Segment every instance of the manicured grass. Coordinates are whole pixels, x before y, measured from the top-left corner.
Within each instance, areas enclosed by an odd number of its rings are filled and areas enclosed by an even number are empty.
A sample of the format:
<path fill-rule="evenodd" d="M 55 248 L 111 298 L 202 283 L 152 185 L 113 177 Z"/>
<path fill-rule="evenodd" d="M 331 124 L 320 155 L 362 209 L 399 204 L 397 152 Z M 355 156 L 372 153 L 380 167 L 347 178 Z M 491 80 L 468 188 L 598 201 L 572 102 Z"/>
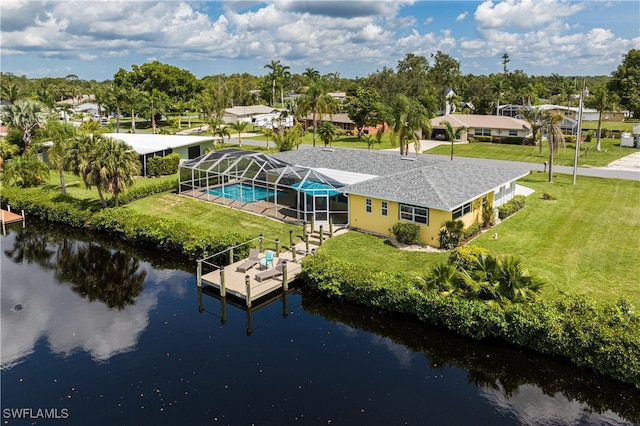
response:
<path fill-rule="evenodd" d="M 484 143 L 454 144 L 454 155 L 466 157 L 495 159 L 536 163 L 541 164 L 549 159 L 548 144 L 544 141 L 541 155 L 538 146 L 509 145 L 503 144 Z M 619 139 L 602 138 L 601 143 L 601 151 L 595 151 L 596 140 L 582 144 L 578 165 L 582 167 L 588 166 L 595 167 L 604 167 L 616 160 L 637 151 L 635 148 L 621 147 Z M 567 144 L 567 147 L 554 155 L 554 164 L 562 166 L 573 166 L 575 155 L 575 144 Z M 425 152 L 429 154 L 450 155 L 450 144 L 435 147 Z M 588 151 L 583 150 L 588 146 Z"/>
<path fill-rule="evenodd" d="M 392 272 L 397 271 L 406 271 L 427 272 L 440 262 L 446 261 L 449 253 L 443 252 L 425 252 L 400 250 L 386 243 L 385 239 L 353 231 L 329 240 L 319 249 L 331 255 L 367 268 Z"/>
<path fill-rule="evenodd" d="M 637 258 L 640 253 L 640 182 L 579 177 L 576 186 L 571 185 L 572 176 L 557 175 L 554 183 L 547 183 L 545 173 L 536 173 L 522 179 L 520 183 L 536 190 L 527 200 L 527 207 L 474 240 L 469 244 L 485 247 L 493 254 L 519 256 L 531 273 L 541 276 L 548 282 L 542 293 L 545 298 L 553 299 L 563 292 L 585 293 L 600 302 L 614 302 L 623 294 L 640 308 L 640 263 Z M 352 232 L 328 241 L 322 249 L 335 256 L 366 267 L 385 270 L 422 271 L 447 258 L 446 253 L 418 253 L 401 251 L 385 244 L 382 238 Z M 545 191 L 557 195 L 556 201 L 544 201 L 541 196 Z M 498 239 L 491 238 L 497 231 Z"/>
<path fill-rule="evenodd" d="M 471 243 L 489 249 L 492 253 L 504 255 L 516 255 L 522 258 L 530 271 L 546 279 L 549 283 L 542 292 L 545 297 L 553 298 L 563 291 L 586 293 L 599 301 L 615 302 L 621 295 L 627 296 L 635 306 L 640 307 L 640 264 L 637 260 L 640 249 L 640 182 L 597 178 L 579 177 L 575 186 L 571 184 L 572 176 L 558 174 L 553 183 L 546 182 L 545 173 L 536 173 L 522 179 L 520 183 L 537 191 L 527 198 L 527 207 L 511 218 L 501 223 L 490 233 L 483 234 Z M 546 201 L 542 199 L 543 192 L 549 192 L 557 196 L 556 201 Z M 491 239 L 493 231 L 498 233 L 498 240 Z"/>
<path fill-rule="evenodd" d="M 602 127 L 603 129 L 619 131 L 624 132 L 631 132 L 634 126 L 637 122 L 634 123 L 630 122 L 608 122 L 602 121 Z M 598 121 L 583 121 L 582 126 L 583 130 L 589 130 L 591 129 L 596 130 L 598 126 Z"/>
<path fill-rule="evenodd" d="M 272 246 L 275 239 L 280 239 L 282 247 L 289 244 L 289 230 L 293 230 L 294 242 L 297 235 L 302 235 L 302 227 L 287 224 L 261 216 L 190 198 L 171 193 L 164 193 L 153 195 L 130 203 L 122 208 L 131 209 L 149 215 L 179 220 L 207 231 L 235 231 L 251 237 L 258 237 L 261 233 L 270 242 L 264 246 Z"/>

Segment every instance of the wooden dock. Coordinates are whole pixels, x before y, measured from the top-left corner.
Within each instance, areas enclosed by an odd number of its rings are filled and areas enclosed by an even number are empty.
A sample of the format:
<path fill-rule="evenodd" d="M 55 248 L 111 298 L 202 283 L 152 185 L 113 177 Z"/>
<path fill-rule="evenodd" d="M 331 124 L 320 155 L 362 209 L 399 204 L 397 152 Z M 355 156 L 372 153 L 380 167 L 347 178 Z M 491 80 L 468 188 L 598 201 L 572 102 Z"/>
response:
<path fill-rule="evenodd" d="M 236 271 L 236 267 L 244 262 L 244 259 L 210 272 L 201 275 L 197 286 L 201 287 L 206 284 L 219 290 L 221 297 L 229 295 L 240 299 L 246 301 L 247 307 L 251 307 L 253 302 L 279 291 L 288 291 L 289 284 L 298 278 L 302 271 L 301 263 L 300 262 L 305 255 L 296 253 L 296 259 L 294 260 L 292 251 L 287 250 L 274 257 L 274 264 L 280 259 L 286 261 L 286 274 L 283 266 L 283 274 L 278 276 L 261 281 L 256 280 L 255 275 L 265 270 L 258 264 L 245 272 L 240 272 Z M 275 267 L 271 265 L 267 268 L 271 269 Z"/>
<path fill-rule="evenodd" d="M 11 211 L 10 206 L 7 206 L 7 210 L 3 209 L 0 209 L 0 218 L 2 225 L 2 229 L 3 235 L 6 235 L 6 224 L 11 223 L 18 222 L 22 221 L 24 228 L 25 226 L 25 219 L 24 210 L 21 211 L 21 214 L 17 214 Z"/>

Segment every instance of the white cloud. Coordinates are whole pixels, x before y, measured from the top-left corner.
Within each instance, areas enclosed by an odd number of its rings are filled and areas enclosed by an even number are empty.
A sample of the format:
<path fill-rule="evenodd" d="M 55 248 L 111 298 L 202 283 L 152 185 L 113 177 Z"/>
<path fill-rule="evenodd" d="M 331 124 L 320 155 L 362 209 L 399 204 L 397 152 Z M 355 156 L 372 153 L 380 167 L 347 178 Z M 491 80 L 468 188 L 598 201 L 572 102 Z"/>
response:
<path fill-rule="evenodd" d="M 434 20 L 435 19 L 431 16 L 427 18 L 424 21 L 424 25 L 428 25 L 432 23 Z"/>
<path fill-rule="evenodd" d="M 464 12 L 460 14 L 456 17 L 456 21 L 460 22 L 461 21 L 462 21 L 467 17 L 468 13 L 468 12 L 464 11 L 466 12 Z"/>
<path fill-rule="evenodd" d="M 479 5 L 474 14 L 474 19 L 480 28 L 501 28 L 505 27 L 526 28 L 530 28 L 548 23 L 552 21 L 572 15 L 586 7 L 580 3 L 567 2 L 554 0 L 508 0 L 494 4 L 492 0 L 488 0 Z"/>

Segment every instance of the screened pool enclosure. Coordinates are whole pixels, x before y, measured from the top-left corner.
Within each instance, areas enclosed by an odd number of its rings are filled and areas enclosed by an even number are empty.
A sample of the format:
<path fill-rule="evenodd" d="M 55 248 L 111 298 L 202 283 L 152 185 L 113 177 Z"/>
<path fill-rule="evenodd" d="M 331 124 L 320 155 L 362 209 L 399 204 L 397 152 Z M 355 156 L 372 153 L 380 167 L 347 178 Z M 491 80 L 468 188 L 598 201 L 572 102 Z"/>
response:
<path fill-rule="evenodd" d="M 179 169 L 179 190 L 181 194 L 224 205 L 291 222 L 314 221 L 319 224 L 328 223 L 330 219 L 334 225 L 346 225 L 348 221 L 348 199 L 340 190 L 343 184 L 309 167 L 293 165 L 262 153 L 231 149 L 216 150 L 194 159 L 183 162 Z"/>

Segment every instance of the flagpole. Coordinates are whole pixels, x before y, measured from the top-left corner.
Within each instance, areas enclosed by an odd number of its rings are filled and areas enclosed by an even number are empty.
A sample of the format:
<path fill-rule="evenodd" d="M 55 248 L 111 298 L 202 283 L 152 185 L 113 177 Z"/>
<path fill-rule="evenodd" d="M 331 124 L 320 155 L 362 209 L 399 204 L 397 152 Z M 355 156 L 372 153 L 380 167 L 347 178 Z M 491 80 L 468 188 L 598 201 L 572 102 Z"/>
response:
<path fill-rule="evenodd" d="M 582 128 L 582 121 L 583 99 L 585 88 L 585 82 L 583 79 L 583 85 L 581 91 L 579 100 L 578 117 L 578 128 L 576 138 L 576 144 L 574 161 L 573 180 L 573 185 L 576 184 L 578 163 L 580 147 L 580 143 Z"/>

